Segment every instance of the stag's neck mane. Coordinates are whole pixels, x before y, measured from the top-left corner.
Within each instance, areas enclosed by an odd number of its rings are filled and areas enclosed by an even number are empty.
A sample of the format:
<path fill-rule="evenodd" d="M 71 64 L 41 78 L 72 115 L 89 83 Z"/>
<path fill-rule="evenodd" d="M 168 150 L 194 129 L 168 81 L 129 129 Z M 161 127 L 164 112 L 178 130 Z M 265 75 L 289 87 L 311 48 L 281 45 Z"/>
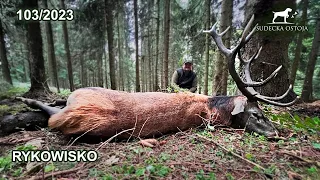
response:
<path fill-rule="evenodd" d="M 211 121 L 214 121 L 221 124 L 226 125 L 231 125 L 232 123 L 232 114 L 229 112 L 232 112 L 234 110 L 235 106 L 235 104 L 240 103 L 246 104 L 247 100 L 248 99 L 244 96 L 240 95 L 235 95 L 237 96 L 215 96 L 208 98 L 208 107 L 210 116 L 209 116 Z"/>

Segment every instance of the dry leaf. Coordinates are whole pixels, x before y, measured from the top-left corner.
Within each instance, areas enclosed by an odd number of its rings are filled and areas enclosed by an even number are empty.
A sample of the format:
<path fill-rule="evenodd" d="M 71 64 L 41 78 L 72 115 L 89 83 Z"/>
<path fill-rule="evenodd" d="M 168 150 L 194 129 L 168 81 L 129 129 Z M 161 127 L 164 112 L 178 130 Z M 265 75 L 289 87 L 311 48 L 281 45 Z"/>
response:
<path fill-rule="evenodd" d="M 276 144 L 272 143 L 269 144 L 270 151 L 274 151 L 276 148 L 276 146 L 275 148 Z"/>
<path fill-rule="evenodd" d="M 163 140 L 164 141 L 160 141 L 160 145 L 163 145 L 167 143 L 167 141 Z"/>
<path fill-rule="evenodd" d="M 151 148 L 155 146 L 159 146 L 160 144 L 158 140 L 154 139 L 143 139 L 145 140 L 141 140 L 140 143 L 142 145 L 147 147 L 151 147 Z"/>
<path fill-rule="evenodd" d="M 43 138 L 37 138 L 30 140 L 28 142 L 27 141 L 25 145 L 28 146 L 26 145 L 31 145 L 36 147 L 37 149 L 41 149 L 42 145 L 44 142 L 45 141 L 41 139 Z"/>
<path fill-rule="evenodd" d="M 140 144 L 146 147 L 150 147 L 153 148 L 154 146 L 150 143 L 144 140 L 142 140 L 141 139 Z"/>
<path fill-rule="evenodd" d="M 154 145 L 159 145 L 159 141 L 155 139 L 145 139 L 145 141 Z"/>
<path fill-rule="evenodd" d="M 119 160 L 120 159 L 115 157 L 117 156 L 112 156 L 104 163 L 107 165 L 112 165 L 118 162 Z"/>
<path fill-rule="evenodd" d="M 28 162 L 26 166 L 26 170 L 25 174 L 31 174 L 35 172 L 40 170 L 43 164 L 44 163 L 34 162 Z"/>
<path fill-rule="evenodd" d="M 294 172 L 289 171 L 288 174 L 289 179 L 292 180 L 300 180 L 304 178 L 300 175 Z"/>

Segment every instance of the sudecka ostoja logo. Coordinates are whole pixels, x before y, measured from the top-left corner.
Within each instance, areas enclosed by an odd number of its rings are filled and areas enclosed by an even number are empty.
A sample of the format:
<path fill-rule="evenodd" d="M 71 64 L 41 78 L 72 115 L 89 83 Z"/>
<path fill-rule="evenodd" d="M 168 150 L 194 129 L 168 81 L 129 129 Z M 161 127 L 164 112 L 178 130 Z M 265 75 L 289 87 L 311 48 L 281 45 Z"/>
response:
<path fill-rule="evenodd" d="M 272 11 L 273 15 L 273 18 L 269 20 L 272 22 L 266 24 L 269 24 L 267 25 L 257 26 L 256 29 L 258 31 L 308 31 L 308 30 L 307 26 L 295 25 L 295 23 L 290 22 L 290 19 L 294 19 L 298 13 L 297 11 L 293 11 L 292 8 L 286 8 L 285 10 L 281 11 Z"/>

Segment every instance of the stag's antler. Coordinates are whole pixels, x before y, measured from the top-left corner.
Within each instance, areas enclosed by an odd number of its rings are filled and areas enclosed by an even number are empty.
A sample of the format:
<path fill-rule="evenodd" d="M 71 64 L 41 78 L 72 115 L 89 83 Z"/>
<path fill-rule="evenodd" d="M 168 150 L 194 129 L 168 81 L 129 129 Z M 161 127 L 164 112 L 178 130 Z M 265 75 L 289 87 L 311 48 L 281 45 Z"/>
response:
<path fill-rule="evenodd" d="M 260 101 L 279 106 L 290 106 L 296 102 L 297 98 L 292 101 L 288 103 L 284 103 L 273 101 L 276 100 L 280 100 L 284 98 L 289 92 L 292 88 L 292 85 L 290 85 L 287 91 L 282 95 L 278 97 L 272 97 L 264 96 L 255 91 L 253 87 L 258 87 L 264 85 L 270 81 L 271 79 L 275 77 L 282 67 L 280 66 L 268 77 L 264 80 L 260 82 L 253 81 L 250 74 L 250 66 L 253 61 L 257 59 L 261 51 L 262 47 L 260 47 L 258 51 L 247 61 L 243 60 L 240 53 L 240 49 L 245 46 L 246 43 L 250 40 L 256 29 L 257 24 L 250 32 L 250 28 L 254 20 L 254 15 L 253 15 L 244 30 L 241 38 L 239 43 L 233 48 L 229 49 L 223 44 L 222 37 L 228 31 L 230 27 L 229 26 L 226 30 L 219 34 L 216 29 L 216 22 L 211 29 L 207 31 L 202 31 L 210 34 L 216 43 L 220 51 L 225 55 L 228 60 L 228 67 L 230 74 L 234 80 L 237 86 L 244 96 L 245 96 L 251 101 Z M 244 65 L 244 71 L 247 82 L 245 82 L 241 79 L 236 71 L 235 66 L 235 58 L 238 53 L 239 60 L 240 59 Z"/>

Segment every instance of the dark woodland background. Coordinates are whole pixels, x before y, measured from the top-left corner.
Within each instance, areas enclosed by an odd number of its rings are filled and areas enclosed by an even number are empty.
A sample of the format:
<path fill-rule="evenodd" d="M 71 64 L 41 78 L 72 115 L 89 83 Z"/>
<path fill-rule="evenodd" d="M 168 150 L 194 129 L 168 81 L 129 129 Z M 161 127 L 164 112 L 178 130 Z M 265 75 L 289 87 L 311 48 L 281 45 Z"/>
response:
<path fill-rule="evenodd" d="M 88 1 L 80 0 L 38 0 L 19 1 L 1 0 L 0 5 L 0 23 L 1 91 L 29 91 L 28 96 L 37 96 L 42 93 L 58 92 L 67 94 L 80 87 L 96 86 L 132 92 L 158 91 L 169 87 L 171 76 L 176 69 L 182 66 L 183 61 L 187 59 L 194 61 L 194 68 L 198 76 L 198 93 L 213 95 L 217 94 L 228 95 L 235 94 L 237 89 L 227 70 L 226 62 L 209 36 L 201 32 L 208 29 L 218 20 L 218 27 L 222 30 L 231 25 L 231 31 L 224 36 L 226 44 L 232 45 L 236 43 L 246 23 L 252 14 L 256 15 L 255 22 L 264 25 L 272 20 L 272 11 L 283 11 L 287 6 L 298 12 L 297 17 L 287 19 L 297 25 L 307 25 L 308 31 L 302 32 L 258 32 L 247 46 L 244 57 L 249 58 L 262 44 L 263 48 L 258 61 L 252 65 L 252 76 L 257 80 L 264 79 L 280 65 L 284 66 L 275 80 L 257 90 L 266 95 L 276 96 L 285 92 L 290 84 L 294 84 L 294 91 L 307 102 L 320 97 L 320 74 L 319 49 L 320 37 L 319 20 L 320 2 L 316 0 L 272 0 L 268 1 L 256 0 L 247 1 L 243 0 L 150 0 L 146 1 L 130 0 L 92 0 Z M 72 9 L 74 13 L 74 21 L 19 21 L 16 12 L 20 9 L 33 9 L 43 8 L 56 9 Z"/>

